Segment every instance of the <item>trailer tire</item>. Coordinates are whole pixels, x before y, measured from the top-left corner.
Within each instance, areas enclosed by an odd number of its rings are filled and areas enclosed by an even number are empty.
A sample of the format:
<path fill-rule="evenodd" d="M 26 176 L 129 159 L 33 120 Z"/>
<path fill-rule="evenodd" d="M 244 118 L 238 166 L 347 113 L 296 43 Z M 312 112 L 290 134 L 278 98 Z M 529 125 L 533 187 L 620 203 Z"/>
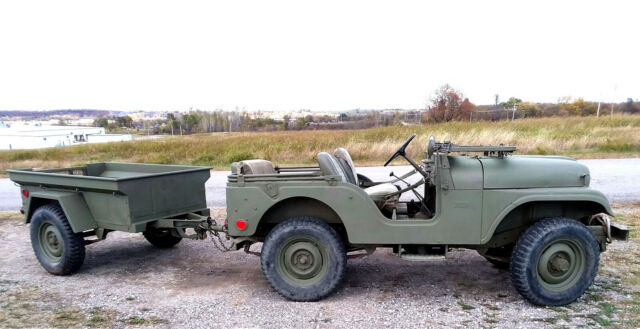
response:
<path fill-rule="evenodd" d="M 173 247 L 181 241 L 183 237 L 177 237 L 173 235 L 170 229 L 165 229 L 149 228 L 142 233 L 145 239 L 155 247 L 165 249 Z"/>
<path fill-rule="evenodd" d="M 575 220 L 564 218 L 553 218 L 542 220 L 534 224 L 525 231 L 518 240 L 511 257 L 511 279 L 517 291 L 530 302 L 537 305 L 552 306 L 559 306 L 568 304 L 579 298 L 590 286 L 593 282 L 598 270 L 599 260 L 599 245 L 593 233 L 583 224 Z"/>
<path fill-rule="evenodd" d="M 279 224 L 268 234 L 263 245 L 261 255 L 261 265 L 264 276 L 273 288 L 282 296 L 293 301 L 317 301 L 332 294 L 340 285 L 345 275 L 347 263 L 346 253 L 344 245 L 337 232 L 324 222 L 313 217 L 294 217 Z"/>
<path fill-rule="evenodd" d="M 70 225 L 64 212 L 58 204 L 47 204 L 36 209 L 31 218 L 30 227 L 30 235 L 32 247 L 37 258 L 42 267 L 51 274 L 58 275 L 66 275 L 74 273 L 82 266 L 85 256 L 85 244 L 84 239 L 81 234 L 74 233 Z"/>

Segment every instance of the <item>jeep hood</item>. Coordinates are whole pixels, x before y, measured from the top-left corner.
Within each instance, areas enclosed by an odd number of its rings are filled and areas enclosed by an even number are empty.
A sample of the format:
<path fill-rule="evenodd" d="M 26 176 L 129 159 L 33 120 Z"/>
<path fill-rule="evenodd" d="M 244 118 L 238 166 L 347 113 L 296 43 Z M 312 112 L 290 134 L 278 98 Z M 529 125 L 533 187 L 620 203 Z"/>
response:
<path fill-rule="evenodd" d="M 484 175 L 483 187 L 486 189 L 542 188 L 557 187 L 584 187 L 589 185 L 590 178 L 588 168 L 584 165 L 570 158 L 551 156 L 508 156 L 501 159 L 493 157 L 482 157 L 479 159 L 482 163 Z"/>

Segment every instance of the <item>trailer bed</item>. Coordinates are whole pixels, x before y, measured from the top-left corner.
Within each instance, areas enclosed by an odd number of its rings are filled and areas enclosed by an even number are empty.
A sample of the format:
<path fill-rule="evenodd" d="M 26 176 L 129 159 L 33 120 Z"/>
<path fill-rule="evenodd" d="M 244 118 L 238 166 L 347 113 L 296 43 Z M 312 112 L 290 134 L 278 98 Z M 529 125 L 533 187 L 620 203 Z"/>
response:
<path fill-rule="evenodd" d="M 26 169 L 8 170 L 11 180 L 21 185 L 23 190 L 27 190 L 33 196 L 27 199 L 31 202 L 39 197 L 59 199 L 63 195 L 82 199 L 95 221 L 96 227 L 133 232 L 143 231 L 148 222 L 194 212 L 208 213 L 204 185 L 210 176 L 210 167 L 103 162 L 87 164 L 83 166 L 42 170 Z M 29 212 L 33 205 L 25 204 L 25 212 Z"/>

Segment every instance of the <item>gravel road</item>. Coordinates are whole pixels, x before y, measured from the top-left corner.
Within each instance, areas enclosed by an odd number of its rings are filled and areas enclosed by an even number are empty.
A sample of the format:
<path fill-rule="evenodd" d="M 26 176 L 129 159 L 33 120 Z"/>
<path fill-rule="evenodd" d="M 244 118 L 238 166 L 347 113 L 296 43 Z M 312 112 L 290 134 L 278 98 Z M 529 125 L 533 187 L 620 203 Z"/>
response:
<path fill-rule="evenodd" d="M 576 302 L 566 307 L 536 307 L 524 301 L 511 286 L 508 272 L 495 268 L 473 251 L 453 250 L 447 260 L 434 262 L 404 262 L 386 250 L 379 250 L 368 258 L 349 260 L 346 281 L 337 293 L 324 300 L 313 303 L 287 302 L 271 289 L 261 273 L 258 257 L 239 251 L 224 254 L 213 248 L 209 241 L 182 241 L 177 247 L 166 250 L 154 249 L 140 234 L 112 233 L 105 241 L 87 246 L 86 260 L 79 273 L 66 277 L 49 275 L 38 264 L 33 254 L 29 240 L 28 228 L 16 215 L 0 214 L 0 327 L 121 328 L 139 327 L 150 328 L 418 328 L 442 327 L 471 328 L 489 327 L 506 328 L 534 328 L 564 326 L 597 326 L 596 321 L 619 321 L 618 314 L 602 315 L 603 301 L 629 300 L 629 287 L 621 286 L 619 279 L 610 274 L 599 275 L 591 289 Z M 609 268 L 610 258 L 633 247 L 630 242 L 622 243 L 617 242 L 603 255 L 601 273 L 614 273 Z M 224 216 L 224 209 L 213 209 L 218 219 Z"/>
<path fill-rule="evenodd" d="M 591 187 L 599 190 L 605 194 L 611 202 L 624 202 L 640 200 L 640 158 L 631 158 L 627 159 L 600 159 L 578 160 L 588 166 L 592 175 Z M 211 207 L 225 207 L 225 185 L 230 171 L 211 171 L 211 178 L 206 182 L 207 204 Z M 20 210 L 21 205 L 19 188 L 7 178 L 1 178 L 0 183 L 0 211 Z M 375 180 L 388 180 L 391 171 L 399 175 L 412 169 L 408 166 L 390 166 L 388 167 L 358 167 L 357 171 Z M 410 193 L 406 193 L 405 197 L 410 198 Z"/>

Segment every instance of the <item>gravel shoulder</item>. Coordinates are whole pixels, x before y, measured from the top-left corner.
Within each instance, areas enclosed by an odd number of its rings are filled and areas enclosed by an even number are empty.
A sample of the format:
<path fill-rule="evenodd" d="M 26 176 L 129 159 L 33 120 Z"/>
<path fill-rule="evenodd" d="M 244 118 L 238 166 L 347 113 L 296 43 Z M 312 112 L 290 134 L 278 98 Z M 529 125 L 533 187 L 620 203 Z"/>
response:
<path fill-rule="evenodd" d="M 18 213 L 0 213 L 0 328 L 52 327 L 57 328 L 128 328 L 133 327 L 156 328 L 354 328 L 387 327 L 392 328 L 465 327 L 528 328 L 595 326 L 640 327 L 640 238 L 636 230 L 640 219 L 640 204 L 615 204 L 618 219 L 632 226 L 632 242 L 614 242 L 602 256 L 600 271 L 592 288 L 578 301 L 566 307 L 536 307 L 524 301 L 511 286 L 508 272 L 497 269 L 473 251 L 455 250 L 446 261 L 426 263 L 402 261 L 385 249 L 379 250 L 368 258 L 349 260 L 347 278 L 342 289 L 327 299 L 313 303 L 297 303 L 285 301 L 269 287 L 260 270 L 259 258 L 241 251 L 221 253 L 207 241 L 182 241 L 176 248 L 161 250 L 151 247 L 140 234 L 113 233 L 107 240 L 87 246 L 87 258 L 79 273 L 66 277 L 49 276 L 38 264 L 33 254 L 28 236 L 28 229 Z M 224 209 L 217 208 L 213 211 L 220 219 L 224 214 Z"/>

